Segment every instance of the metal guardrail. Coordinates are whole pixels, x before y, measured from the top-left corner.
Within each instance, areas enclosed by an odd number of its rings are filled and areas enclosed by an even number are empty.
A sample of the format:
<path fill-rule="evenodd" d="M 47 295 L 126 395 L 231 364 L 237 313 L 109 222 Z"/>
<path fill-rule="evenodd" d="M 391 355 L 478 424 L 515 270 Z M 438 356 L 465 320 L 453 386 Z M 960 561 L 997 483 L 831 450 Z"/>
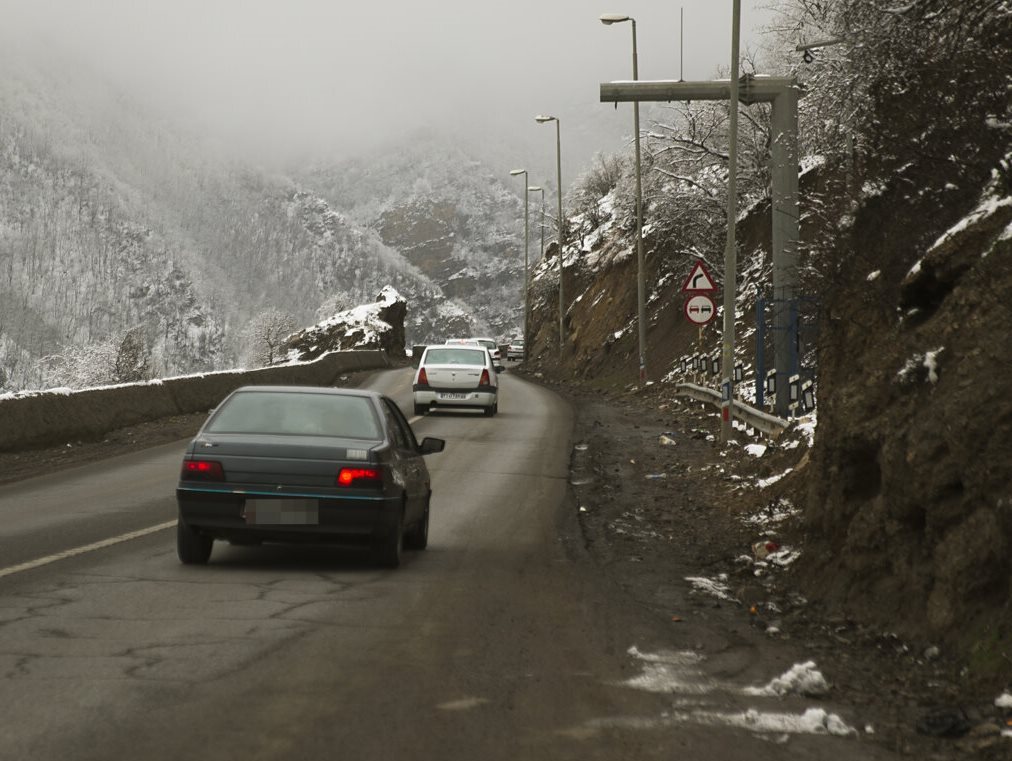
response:
<path fill-rule="evenodd" d="M 775 439 L 790 425 L 789 421 L 754 408 L 734 399 L 733 404 L 733 416 L 752 427 Z M 721 396 L 719 391 L 690 383 L 679 383 L 676 387 L 677 393 L 704 402 L 709 402 L 720 408 L 721 404 Z"/>

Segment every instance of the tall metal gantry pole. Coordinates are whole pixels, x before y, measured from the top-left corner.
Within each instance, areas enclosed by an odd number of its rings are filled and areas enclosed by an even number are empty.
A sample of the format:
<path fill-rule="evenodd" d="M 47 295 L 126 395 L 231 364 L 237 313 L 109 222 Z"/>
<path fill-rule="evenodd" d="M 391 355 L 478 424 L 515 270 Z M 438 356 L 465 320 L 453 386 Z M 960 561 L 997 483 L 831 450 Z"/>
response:
<path fill-rule="evenodd" d="M 795 77 L 786 78 L 746 75 L 735 81 L 738 98 L 743 104 L 770 103 L 772 135 L 770 164 L 772 184 L 772 284 L 774 296 L 774 344 L 777 390 L 786 389 L 797 341 L 797 326 L 790 316 L 798 288 L 798 244 L 800 233 L 798 180 L 798 104 L 802 91 Z M 601 102 L 679 102 L 709 100 L 731 100 L 733 82 L 726 80 L 712 81 L 654 81 L 601 83 Z M 788 396 L 782 392 L 776 395 L 776 415 L 787 417 Z M 725 298 L 733 294 L 735 283 L 725 281 Z M 733 314 L 734 301 L 733 297 L 724 319 Z"/>
<path fill-rule="evenodd" d="M 738 138 L 740 13 L 740 0 L 733 0 L 730 84 L 730 116 L 727 215 L 727 233 L 724 274 L 724 307 L 722 341 L 721 427 L 720 440 L 723 444 L 730 440 L 733 430 L 733 381 L 736 293 L 737 146 Z"/>
<path fill-rule="evenodd" d="M 646 381 L 647 340 L 646 311 L 645 304 L 646 298 L 644 252 L 643 245 L 643 211 L 641 173 L 640 120 L 639 102 L 637 100 L 634 104 L 634 133 L 635 155 L 637 238 L 636 242 L 637 254 L 637 309 L 639 356 L 639 379 L 641 383 Z M 599 19 L 603 24 L 608 25 L 630 21 L 632 30 L 632 55 L 633 81 L 638 81 L 638 62 L 636 22 L 633 17 L 622 14 L 602 14 Z"/>
<path fill-rule="evenodd" d="M 515 169 L 510 171 L 510 176 L 518 176 L 522 174 L 524 179 L 524 269 L 524 302 L 523 335 L 526 348 L 526 343 L 528 339 L 528 309 L 529 305 L 528 301 L 529 283 L 528 277 L 529 265 L 529 239 L 528 172 L 524 169 Z"/>
<path fill-rule="evenodd" d="M 561 142 L 560 121 L 556 116 L 539 115 L 534 118 L 539 123 L 544 123 L 552 121 L 556 122 L 557 150 L 557 158 L 558 232 L 557 236 L 559 265 L 559 355 L 561 359 L 565 349 L 565 335 L 564 320 L 565 316 L 564 299 L 564 253 L 562 194 L 561 151 Z"/>

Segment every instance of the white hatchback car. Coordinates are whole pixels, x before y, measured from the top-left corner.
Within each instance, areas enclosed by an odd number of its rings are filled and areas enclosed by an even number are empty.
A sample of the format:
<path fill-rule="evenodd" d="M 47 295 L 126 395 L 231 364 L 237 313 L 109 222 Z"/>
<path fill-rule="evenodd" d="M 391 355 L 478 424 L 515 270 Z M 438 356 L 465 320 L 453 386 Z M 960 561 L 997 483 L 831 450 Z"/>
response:
<path fill-rule="evenodd" d="M 480 345 L 427 346 L 422 355 L 414 377 L 412 388 L 415 414 L 424 414 L 430 407 L 449 408 L 481 408 L 486 416 L 494 416 L 498 410 L 498 381 L 496 367 L 488 351 Z"/>

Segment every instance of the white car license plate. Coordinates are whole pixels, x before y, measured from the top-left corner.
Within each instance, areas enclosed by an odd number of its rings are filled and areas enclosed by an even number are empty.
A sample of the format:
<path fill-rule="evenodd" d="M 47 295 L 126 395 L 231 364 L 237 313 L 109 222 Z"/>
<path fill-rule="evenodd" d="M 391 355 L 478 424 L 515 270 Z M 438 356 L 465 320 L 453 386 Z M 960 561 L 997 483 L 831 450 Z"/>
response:
<path fill-rule="evenodd" d="M 260 525 L 317 525 L 319 521 L 319 501 L 314 499 L 292 498 L 279 498 L 277 499 L 246 499 L 244 508 L 243 516 L 247 524 Z"/>
<path fill-rule="evenodd" d="M 444 400 L 463 400 L 468 398 L 468 395 L 464 393 L 439 393 L 439 399 Z"/>

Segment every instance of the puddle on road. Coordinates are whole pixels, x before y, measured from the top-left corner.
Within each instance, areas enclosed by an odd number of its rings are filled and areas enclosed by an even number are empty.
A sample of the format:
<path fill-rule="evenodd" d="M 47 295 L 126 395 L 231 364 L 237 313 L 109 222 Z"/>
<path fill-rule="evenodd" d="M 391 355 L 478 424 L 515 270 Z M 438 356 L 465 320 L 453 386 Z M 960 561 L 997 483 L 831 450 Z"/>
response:
<path fill-rule="evenodd" d="M 462 711 L 471 710 L 480 706 L 489 703 L 488 699 L 476 697 L 470 697 L 438 704 L 437 708 L 447 711 Z"/>

